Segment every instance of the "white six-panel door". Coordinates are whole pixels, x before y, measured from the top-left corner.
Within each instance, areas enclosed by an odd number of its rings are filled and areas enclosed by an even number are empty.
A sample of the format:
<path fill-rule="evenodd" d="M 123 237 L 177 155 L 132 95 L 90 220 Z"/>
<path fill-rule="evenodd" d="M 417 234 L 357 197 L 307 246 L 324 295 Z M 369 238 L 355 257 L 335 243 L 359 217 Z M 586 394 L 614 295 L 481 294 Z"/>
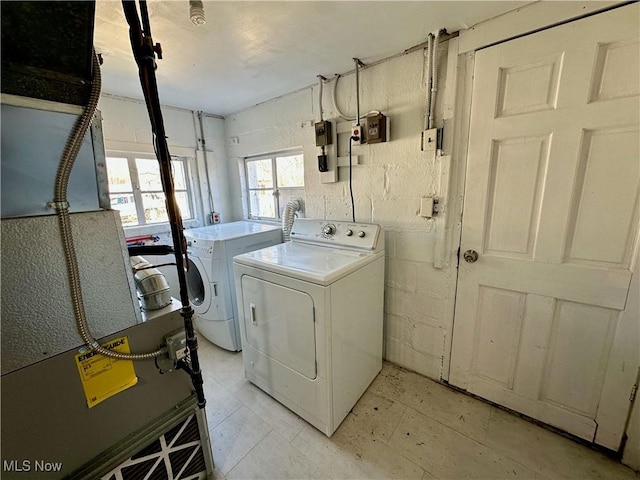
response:
<path fill-rule="evenodd" d="M 637 3 L 478 51 L 475 61 L 459 274 L 449 383 L 582 437 L 618 449 L 628 409 L 628 400 L 637 370 L 640 342 L 637 337 L 631 347 L 621 331 L 637 332 L 639 319 L 624 313 L 630 292 L 631 268 L 639 239 L 640 141 L 639 9 Z M 609 432 L 604 439 L 597 439 L 598 424 Z M 601 405 L 606 382 L 608 400 Z M 461 258 L 466 250 L 469 262 Z"/>

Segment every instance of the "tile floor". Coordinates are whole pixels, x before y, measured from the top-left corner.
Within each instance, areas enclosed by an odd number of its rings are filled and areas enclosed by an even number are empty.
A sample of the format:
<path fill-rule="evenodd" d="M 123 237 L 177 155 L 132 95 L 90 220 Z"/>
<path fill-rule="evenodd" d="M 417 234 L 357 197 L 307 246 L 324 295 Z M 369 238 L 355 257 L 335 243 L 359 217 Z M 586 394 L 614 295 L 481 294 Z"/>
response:
<path fill-rule="evenodd" d="M 492 406 L 388 363 L 332 437 L 328 438 L 250 383 L 244 377 L 241 353 L 233 353 L 220 349 L 201 337 L 199 344 L 207 398 L 207 413 L 217 479 L 461 479 L 639 479 L 633 471 L 602 454 Z"/>

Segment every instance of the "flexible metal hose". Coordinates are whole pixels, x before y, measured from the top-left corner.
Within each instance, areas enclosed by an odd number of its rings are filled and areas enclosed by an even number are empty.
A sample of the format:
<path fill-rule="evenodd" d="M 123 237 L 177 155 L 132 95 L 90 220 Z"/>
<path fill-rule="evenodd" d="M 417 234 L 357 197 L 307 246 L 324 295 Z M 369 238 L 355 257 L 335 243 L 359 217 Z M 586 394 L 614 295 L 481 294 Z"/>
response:
<path fill-rule="evenodd" d="M 284 242 L 290 241 L 290 235 L 296 212 L 301 210 L 302 206 L 300 200 L 292 199 L 286 205 L 284 209 L 283 216 L 282 224 L 283 234 L 283 238 Z"/>
<path fill-rule="evenodd" d="M 81 116 L 76 123 L 62 155 L 56 177 L 53 202 L 48 205 L 56 209 L 59 222 L 62 243 L 67 269 L 71 299 L 78 332 L 84 342 L 96 352 L 111 358 L 130 360 L 141 360 L 154 358 L 164 353 L 166 349 L 160 349 L 154 352 L 137 354 L 116 352 L 102 347 L 92 335 L 89 329 L 84 306 L 77 257 L 73 240 L 67 195 L 67 190 L 70 174 L 98 104 L 101 87 L 101 77 L 99 61 L 94 50 L 93 57 L 93 75 L 92 86 L 88 102 Z"/>

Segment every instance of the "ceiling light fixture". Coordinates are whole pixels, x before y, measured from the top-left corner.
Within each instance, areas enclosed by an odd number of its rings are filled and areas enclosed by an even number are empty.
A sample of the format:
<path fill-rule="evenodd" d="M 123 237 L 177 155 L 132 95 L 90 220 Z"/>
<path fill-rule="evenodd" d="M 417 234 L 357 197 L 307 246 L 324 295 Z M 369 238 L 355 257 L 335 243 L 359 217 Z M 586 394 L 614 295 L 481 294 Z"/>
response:
<path fill-rule="evenodd" d="M 205 17 L 203 1 L 201 0 L 189 0 L 190 12 L 190 18 L 192 23 L 197 26 L 203 25 L 206 21 Z"/>

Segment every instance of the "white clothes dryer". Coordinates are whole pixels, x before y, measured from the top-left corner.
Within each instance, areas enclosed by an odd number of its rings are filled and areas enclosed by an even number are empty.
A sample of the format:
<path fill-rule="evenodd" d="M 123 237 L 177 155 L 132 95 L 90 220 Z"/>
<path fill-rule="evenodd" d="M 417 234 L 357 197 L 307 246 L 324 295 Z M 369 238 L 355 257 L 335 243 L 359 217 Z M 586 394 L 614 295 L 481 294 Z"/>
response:
<path fill-rule="evenodd" d="M 245 221 L 239 221 L 185 230 L 184 235 L 187 241 L 188 269 L 186 274 L 187 286 L 190 302 L 194 311 L 194 322 L 198 332 L 214 344 L 231 351 L 241 351 L 241 343 L 237 312 L 236 292 L 234 287 L 232 262 L 235 255 L 277 244 L 282 242 L 282 232 L 281 227 Z"/>
<path fill-rule="evenodd" d="M 245 374 L 246 378 L 330 437 L 382 368 L 384 271 L 385 261 L 383 230 L 379 225 L 304 219 L 296 219 L 291 230 L 291 241 L 234 257 L 234 267 Z"/>

